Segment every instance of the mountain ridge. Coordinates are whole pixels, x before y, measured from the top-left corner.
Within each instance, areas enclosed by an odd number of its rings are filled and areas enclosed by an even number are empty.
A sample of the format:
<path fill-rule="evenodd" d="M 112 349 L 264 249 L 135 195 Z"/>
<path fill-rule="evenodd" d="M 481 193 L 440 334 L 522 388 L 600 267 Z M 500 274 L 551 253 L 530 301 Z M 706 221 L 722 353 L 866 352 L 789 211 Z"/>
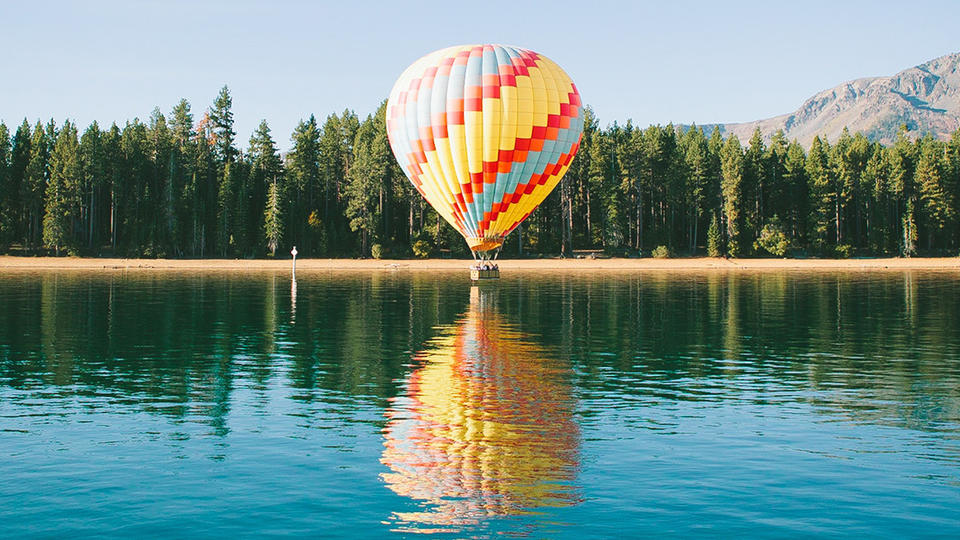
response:
<path fill-rule="evenodd" d="M 852 133 L 862 132 L 871 140 L 885 144 L 893 143 L 901 125 L 906 125 L 910 136 L 919 136 L 929 133 L 938 138 L 946 140 L 960 127 L 960 52 L 942 56 L 886 77 L 867 77 L 851 80 L 820 92 L 809 98 L 795 111 L 770 118 L 742 123 L 704 124 L 705 132 L 720 129 L 724 136 L 735 135 L 745 144 L 758 127 L 767 141 L 781 129 L 788 140 L 796 139 L 806 147 L 819 134 L 832 141 L 837 139 L 845 127 Z"/>

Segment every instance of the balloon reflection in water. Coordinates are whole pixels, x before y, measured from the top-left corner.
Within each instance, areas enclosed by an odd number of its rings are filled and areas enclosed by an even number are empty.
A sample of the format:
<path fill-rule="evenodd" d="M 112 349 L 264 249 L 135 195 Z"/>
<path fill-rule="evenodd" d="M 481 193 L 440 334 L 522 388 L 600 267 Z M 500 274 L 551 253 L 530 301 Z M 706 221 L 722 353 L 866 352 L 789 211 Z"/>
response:
<path fill-rule="evenodd" d="M 382 461 L 391 471 L 381 475 L 389 488 L 398 494 L 422 501 L 425 511 L 393 514 L 401 526 L 450 526 L 478 524 L 486 517 L 528 514 L 540 508 L 572 505 L 578 502 L 573 483 L 578 469 L 579 429 L 573 417 L 574 404 L 566 370 L 540 346 L 504 322 L 495 311 L 495 291 L 481 291 L 473 287 L 470 308 L 464 316 L 414 358 L 421 366 L 408 377 L 405 394 L 395 399 L 389 410 Z"/>

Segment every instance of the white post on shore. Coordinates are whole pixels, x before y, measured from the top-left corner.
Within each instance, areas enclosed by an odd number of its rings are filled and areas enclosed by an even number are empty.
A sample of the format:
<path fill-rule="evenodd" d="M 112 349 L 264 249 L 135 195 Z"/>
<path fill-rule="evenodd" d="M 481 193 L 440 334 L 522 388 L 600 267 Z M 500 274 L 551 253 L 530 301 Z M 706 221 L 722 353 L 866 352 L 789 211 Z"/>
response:
<path fill-rule="evenodd" d="M 295 275 L 296 269 L 296 257 L 298 253 L 298 252 L 295 246 L 293 246 L 293 248 L 290 252 L 293 258 L 292 261 L 292 275 L 293 279 L 296 279 Z"/>

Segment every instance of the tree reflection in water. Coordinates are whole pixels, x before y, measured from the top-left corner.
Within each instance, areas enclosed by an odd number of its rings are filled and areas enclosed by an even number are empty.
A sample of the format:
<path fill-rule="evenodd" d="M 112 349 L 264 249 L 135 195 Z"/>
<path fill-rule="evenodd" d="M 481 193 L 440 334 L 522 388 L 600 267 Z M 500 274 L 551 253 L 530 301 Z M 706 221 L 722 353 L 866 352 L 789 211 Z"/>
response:
<path fill-rule="evenodd" d="M 496 288 L 484 289 L 473 286 L 468 311 L 454 324 L 444 328 L 414 359 L 420 366 L 406 380 L 405 391 L 390 403 L 382 461 L 391 471 L 380 475 L 392 492 L 421 502 L 422 512 L 395 512 L 391 519 L 400 531 L 430 532 L 456 530 L 457 526 L 478 524 L 488 517 L 527 514 L 541 508 L 574 505 L 577 501 L 575 483 L 579 454 L 579 430 L 573 416 L 575 406 L 566 370 L 547 349 L 503 320 L 496 310 Z"/>

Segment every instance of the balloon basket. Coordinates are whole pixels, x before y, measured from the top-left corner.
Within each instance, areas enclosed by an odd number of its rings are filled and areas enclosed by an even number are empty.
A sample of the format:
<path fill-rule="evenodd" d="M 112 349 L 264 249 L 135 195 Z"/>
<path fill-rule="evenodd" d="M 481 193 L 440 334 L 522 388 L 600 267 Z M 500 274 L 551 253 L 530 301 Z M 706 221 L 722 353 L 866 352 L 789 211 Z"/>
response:
<path fill-rule="evenodd" d="M 490 264 L 479 264 L 470 267 L 471 281 L 477 281 L 494 280 L 499 279 L 500 275 L 498 266 Z"/>

